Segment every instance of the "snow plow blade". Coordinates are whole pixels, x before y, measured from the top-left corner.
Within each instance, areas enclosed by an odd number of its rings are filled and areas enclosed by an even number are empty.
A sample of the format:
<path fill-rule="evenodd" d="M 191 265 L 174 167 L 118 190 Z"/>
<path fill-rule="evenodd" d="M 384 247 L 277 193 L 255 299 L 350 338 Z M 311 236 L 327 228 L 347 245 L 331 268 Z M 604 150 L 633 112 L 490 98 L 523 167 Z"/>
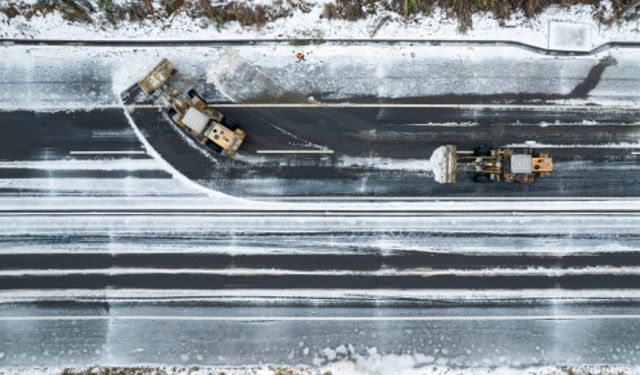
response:
<path fill-rule="evenodd" d="M 138 85 L 146 94 L 150 95 L 152 94 L 161 87 L 167 83 L 168 79 L 176 72 L 176 68 L 167 58 L 163 58 L 142 80 L 138 82 Z"/>
<path fill-rule="evenodd" d="M 445 145 L 436 149 L 433 153 L 430 160 L 435 180 L 439 183 L 455 183 L 457 175 L 457 145 Z"/>

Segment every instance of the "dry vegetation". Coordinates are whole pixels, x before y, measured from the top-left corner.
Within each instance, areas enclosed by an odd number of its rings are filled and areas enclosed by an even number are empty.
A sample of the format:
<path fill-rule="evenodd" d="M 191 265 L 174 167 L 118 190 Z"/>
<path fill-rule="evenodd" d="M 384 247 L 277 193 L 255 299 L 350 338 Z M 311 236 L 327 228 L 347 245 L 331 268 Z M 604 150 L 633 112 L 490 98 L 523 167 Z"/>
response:
<path fill-rule="evenodd" d="M 614 16 L 606 17 L 600 0 L 335 0 L 334 2 L 325 4 L 323 16 L 330 19 L 344 19 L 352 21 L 361 19 L 382 9 L 400 14 L 407 20 L 417 15 L 429 15 L 436 8 L 444 9 L 447 16 L 458 20 L 461 31 L 465 31 L 472 26 L 472 15 L 481 12 L 492 13 L 497 20 L 504 21 L 516 12 L 520 12 L 527 18 L 533 18 L 551 6 L 567 7 L 580 4 L 594 6 L 594 17 L 599 21 L 605 24 L 611 24 L 620 18 L 625 13 L 640 5 L 640 0 L 612 0 L 613 12 Z"/>
<path fill-rule="evenodd" d="M 238 0 L 222 4 L 216 3 L 211 0 L 162 0 L 158 3 L 152 0 L 133 0 L 124 5 L 116 5 L 113 0 L 38 0 L 34 5 L 22 5 L 21 0 L 12 0 L 0 5 L 0 11 L 4 12 L 9 19 L 22 15 L 28 19 L 37 14 L 43 15 L 56 11 L 66 20 L 85 23 L 108 22 L 114 25 L 121 21 L 162 20 L 181 12 L 196 18 L 202 18 L 219 29 L 227 22 L 236 21 L 245 26 L 253 26 L 259 28 L 270 22 L 280 18 L 289 17 L 297 9 L 308 12 L 310 8 L 304 0 L 275 0 L 269 5 L 249 5 L 245 2 Z M 594 7 L 594 18 L 605 24 L 611 24 L 624 17 L 638 16 L 637 11 L 632 14 L 635 9 L 640 6 L 640 0 L 611 0 L 613 9 L 606 13 L 599 0 L 335 0 L 324 5 L 322 16 L 328 19 L 338 19 L 355 21 L 383 11 L 396 13 L 409 20 L 418 15 L 428 15 L 436 8 L 444 9 L 447 16 L 457 19 L 462 32 L 472 27 L 472 15 L 481 12 L 489 12 L 502 22 L 517 12 L 521 12 L 526 18 L 533 18 L 550 6 L 566 7 L 578 4 L 590 5 Z"/>

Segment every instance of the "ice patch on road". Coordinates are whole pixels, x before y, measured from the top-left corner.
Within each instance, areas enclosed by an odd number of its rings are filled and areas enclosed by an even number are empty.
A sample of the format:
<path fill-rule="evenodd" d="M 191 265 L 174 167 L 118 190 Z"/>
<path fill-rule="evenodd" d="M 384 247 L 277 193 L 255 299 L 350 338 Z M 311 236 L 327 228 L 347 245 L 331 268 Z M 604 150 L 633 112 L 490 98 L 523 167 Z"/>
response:
<path fill-rule="evenodd" d="M 22 191 L 31 198 L 41 195 L 74 195 L 74 198 L 67 198 L 67 203 L 62 206 L 66 207 L 79 196 L 93 196 L 98 195 L 103 196 L 158 196 L 162 195 L 177 196 L 193 195 L 174 179 L 142 178 L 125 177 L 125 178 L 8 178 L 0 179 L 0 189 Z"/>
<path fill-rule="evenodd" d="M 359 289 L 297 289 L 293 290 L 279 289 L 152 289 L 109 289 L 103 290 L 74 288 L 76 289 L 40 289 L 0 290 L 0 299 L 3 303 L 37 301 L 65 301 L 83 299 L 87 300 L 91 299 L 103 302 L 107 300 L 115 302 L 132 299 L 154 299 L 157 303 L 176 301 L 183 303 L 190 301 L 195 302 L 211 301 L 226 302 L 240 301 L 257 303 L 292 302 L 304 301 L 307 305 L 311 301 L 320 305 L 324 303 L 330 304 L 338 300 L 372 300 L 380 303 L 400 300 L 424 302 L 429 301 L 454 301 L 458 302 L 471 301 L 508 301 L 519 300 L 523 301 L 546 300 L 579 300 L 598 299 L 610 301 L 615 300 L 637 300 L 640 296 L 640 291 L 632 289 L 596 289 L 582 290 L 542 289 L 514 290 L 440 289 L 371 289 L 367 290 Z"/>

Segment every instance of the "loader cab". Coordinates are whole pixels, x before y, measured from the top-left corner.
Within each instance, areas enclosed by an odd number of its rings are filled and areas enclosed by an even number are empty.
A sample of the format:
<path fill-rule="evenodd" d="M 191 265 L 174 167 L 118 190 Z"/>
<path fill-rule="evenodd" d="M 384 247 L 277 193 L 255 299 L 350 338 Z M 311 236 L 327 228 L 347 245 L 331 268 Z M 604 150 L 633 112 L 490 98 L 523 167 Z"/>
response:
<path fill-rule="evenodd" d="M 225 117 L 221 113 L 210 108 L 207 102 L 194 90 L 190 90 L 187 94 L 187 100 L 184 101 L 185 107 L 174 105 L 172 111 L 169 115 L 173 122 L 187 131 L 202 145 L 217 153 L 222 153 L 228 157 L 233 157 L 243 142 L 246 134 L 243 130 L 237 127 L 227 127 L 221 122 L 225 121 Z"/>

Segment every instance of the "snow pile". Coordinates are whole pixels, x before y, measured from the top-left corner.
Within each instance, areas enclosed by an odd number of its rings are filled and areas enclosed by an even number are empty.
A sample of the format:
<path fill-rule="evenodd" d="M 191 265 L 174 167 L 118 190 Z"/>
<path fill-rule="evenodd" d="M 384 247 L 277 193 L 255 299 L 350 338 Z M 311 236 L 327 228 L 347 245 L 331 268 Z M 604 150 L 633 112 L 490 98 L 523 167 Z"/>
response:
<path fill-rule="evenodd" d="M 572 56 L 552 58 L 515 46 L 481 46 L 465 47 L 424 43 L 389 45 L 347 45 L 334 43 L 303 47 L 307 57 L 303 63 L 296 63 L 295 47 L 283 44 L 267 44 L 237 47 L 174 47 L 170 48 L 24 46 L 8 45 L 0 46 L 0 51 L 4 57 L 0 74 L 0 110 L 86 110 L 119 106 L 119 94 L 140 79 L 163 57 L 170 58 L 179 69 L 179 80 L 184 87 L 197 87 L 211 101 L 306 103 L 313 97 L 318 101 L 354 101 L 363 98 L 427 98 L 435 96 L 528 94 L 532 96 L 550 94 L 568 95 L 583 82 L 600 59 L 609 55 L 617 61 L 615 68 L 607 68 L 587 99 L 562 99 L 557 102 L 579 104 L 587 102 L 607 104 L 618 102 L 626 104 L 640 102 L 640 89 L 637 62 L 640 58 L 640 50 L 628 48 L 604 51 L 592 56 Z"/>
<path fill-rule="evenodd" d="M 191 367 L 169 366 L 136 366 L 136 368 L 95 366 L 89 369 L 80 367 L 74 368 L 2 367 L 2 374 L 11 375 L 40 374 L 66 374 L 70 375 L 79 374 L 128 373 L 147 373 L 161 375 L 204 375 L 215 374 L 238 375 L 282 375 L 286 374 L 307 375 L 421 375 L 429 374 L 434 375 L 513 375 L 520 374 L 543 375 L 562 375 L 573 374 L 577 375 L 598 374 L 636 374 L 640 371 L 640 367 L 614 365 L 610 366 L 566 366 L 558 367 L 552 366 L 520 368 L 498 367 L 454 368 L 438 365 L 434 365 L 422 367 L 408 367 L 403 357 L 412 356 L 394 356 L 402 358 L 397 361 L 389 361 L 390 367 L 378 368 L 351 361 L 340 361 L 321 368 L 313 368 L 305 366 L 283 366 L 269 365 L 236 367 L 214 366 L 195 366 Z M 187 362 L 191 358 L 183 357 Z"/>
<path fill-rule="evenodd" d="M 210 63 L 206 73 L 207 83 L 214 85 L 216 89 L 229 99 L 235 101 L 250 101 L 259 95 L 268 96 L 270 102 L 308 103 L 309 99 L 298 93 L 293 84 L 298 84 L 304 80 L 305 76 L 300 76 L 293 80 L 283 80 L 284 75 L 278 76 L 262 68 L 261 64 L 266 64 L 265 68 L 282 67 L 290 68 L 293 61 L 288 46 L 285 53 L 274 53 L 275 47 L 269 51 L 261 50 L 255 51 L 251 54 L 241 54 L 237 48 L 222 48 L 215 60 Z M 264 58 L 260 65 L 255 63 L 256 58 Z M 285 48 L 278 48 L 280 52 Z"/>
<path fill-rule="evenodd" d="M 309 374 L 323 374 L 323 371 L 329 371 L 334 375 L 423 375 L 427 374 L 438 375 L 513 375 L 520 374 L 543 375 L 560 375 L 573 374 L 577 375 L 598 374 L 635 374 L 640 369 L 631 367 L 615 366 L 570 366 L 556 367 L 552 366 L 523 368 L 497 367 L 455 368 L 446 367 L 440 364 L 417 364 L 414 356 L 406 355 L 390 355 L 370 361 L 342 361 L 329 365 L 317 372 L 309 372 Z M 232 372 L 226 372 L 230 375 L 237 375 Z"/>
<path fill-rule="evenodd" d="M 543 48 L 547 48 L 548 24 L 553 21 L 584 23 L 592 32 L 590 48 L 611 41 L 636 41 L 640 39 L 640 32 L 637 21 L 624 22 L 607 27 L 594 20 L 594 7 L 586 5 L 577 5 L 566 8 L 551 6 L 533 19 L 526 18 L 522 13 L 515 13 L 506 21 L 498 21 L 491 13 L 477 13 L 472 16 L 473 26 L 466 34 L 460 33 L 458 20 L 450 18 L 445 10 L 437 8 L 429 15 L 416 15 L 407 20 L 395 12 L 379 9 L 377 13 L 355 22 L 320 17 L 328 0 L 307 0 L 304 9 L 295 9 L 290 16 L 269 22 L 260 28 L 242 26 L 237 22 L 227 22 L 222 25 L 205 18 L 194 18 L 181 11 L 161 21 L 146 20 L 122 22 L 115 26 L 104 19 L 94 19 L 92 24 L 67 22 L 57 11 L 45 16 L 38 14 L 28 20 L 23 15 L 10 19 L 0 11 L 0 38 L 54 39 L 151 40 L 260 39 L 264 38 L 289 39 L 311 39 L 320 40 L 328 38 L 361 39 L 377 38 L 384 39 L 416 39 L 511 40 L 530 44 Z M 603 5 L 608 9 L 612 9 L 611 2 L 603 1 Z M 262 2 L 243 1 L 250 5 Z"/>
<path fill-rule="evenodd" d="M 434 180 L 439 183 L 447 183 L 447 166 L 446 162 L 447 146 L 442 146 L 434 150 L 430 158 L 430 163 L 433 175 L 434 175 Z"/>

